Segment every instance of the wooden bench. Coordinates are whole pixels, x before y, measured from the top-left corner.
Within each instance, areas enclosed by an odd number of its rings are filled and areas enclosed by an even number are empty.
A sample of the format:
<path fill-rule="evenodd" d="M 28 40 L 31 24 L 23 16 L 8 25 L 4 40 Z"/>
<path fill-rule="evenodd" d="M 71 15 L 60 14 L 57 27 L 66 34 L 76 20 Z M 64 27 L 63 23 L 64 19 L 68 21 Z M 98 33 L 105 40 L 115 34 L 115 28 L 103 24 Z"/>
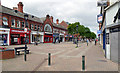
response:
<path fill-rule="evenodd" d="M 20 52 L 25 52 L 25 47 L 15 47 L 15 55 L 20 55 Z M 29 51 L 26 46 L 26 54 L 29 54 Z"/>

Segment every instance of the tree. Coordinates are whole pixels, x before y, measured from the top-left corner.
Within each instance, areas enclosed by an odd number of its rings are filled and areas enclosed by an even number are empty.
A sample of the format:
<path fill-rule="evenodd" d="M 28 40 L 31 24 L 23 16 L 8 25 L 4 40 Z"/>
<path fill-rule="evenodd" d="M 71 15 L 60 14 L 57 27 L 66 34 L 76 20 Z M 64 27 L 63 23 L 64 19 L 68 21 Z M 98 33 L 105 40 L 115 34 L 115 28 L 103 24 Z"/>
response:
<path fill-rule="evenodd" d="M 74 22 L 76 23 L 69 24 L 68 29 L 68 33 L 72 35 L 75 34 L 77 34 L 77 30 L 76 25 L 78 25 L 78 31 L 79 35 L 83 37 L 84 39 L 84 35 L 86 38 L 94 38 L 92 39 L 96 38 L 96 34 L 93 32 L 91 32 L 89 28 L 84 26 L 85 25 L 80 25 L 80 23 L 78 22 Z"/>

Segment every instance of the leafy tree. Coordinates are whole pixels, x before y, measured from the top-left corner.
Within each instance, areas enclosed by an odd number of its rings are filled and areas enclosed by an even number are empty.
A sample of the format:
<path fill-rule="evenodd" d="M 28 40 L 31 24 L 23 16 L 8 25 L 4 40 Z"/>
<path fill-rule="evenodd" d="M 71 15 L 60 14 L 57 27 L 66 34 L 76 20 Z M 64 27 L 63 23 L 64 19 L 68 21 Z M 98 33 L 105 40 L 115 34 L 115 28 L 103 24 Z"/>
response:
<path fill-rule="evenodd" d="M 78 22 L 74 22 L 76 23 L 69 24 L 68 29 L 68 33 L 72 35 L 75 34 L 79 33 L 80 37 L 81 35 L 83 39 L 85 35 L 86 38 L 92 38 L 92 39 L 96 38 L 96 34 L 93 32 L 91 32 L 89 28 L 84 26 L 85 25 L 80 25 L 80 23 Z M 76 25 L 78 25 L 78 33 L 77 30 Z"/>

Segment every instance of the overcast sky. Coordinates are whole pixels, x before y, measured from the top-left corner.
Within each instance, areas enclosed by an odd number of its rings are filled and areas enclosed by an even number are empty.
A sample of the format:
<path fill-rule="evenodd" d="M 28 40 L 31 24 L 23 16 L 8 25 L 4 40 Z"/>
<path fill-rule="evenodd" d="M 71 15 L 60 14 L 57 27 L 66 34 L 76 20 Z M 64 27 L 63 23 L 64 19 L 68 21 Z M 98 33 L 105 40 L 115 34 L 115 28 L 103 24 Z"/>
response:
<path fill-rule="evenodd" d="M 101 8 L 97 7 L 97 0 L 1 0 L 1 3 L 2 5 L 10 8 L 17 7 L 17 5 L 20 1 L 23 2 L 24 6 L 24 12 L 25 12 L 29 13 L 38 17 L 45 17 L 47 13 L 48 14 L 51 16 L 53 16 L 54 20 L 55 23 L 57 18 L 61 21 L 60 22 L 63 20 L 67 22 L 73 23 L 75 22 L 79 22 L 83 25 L 90 28 L 92 32 L 98 33 L 97 32 L 98 29 L 97 16 L 100 12 L 99 13 L 100 9 Z"/>

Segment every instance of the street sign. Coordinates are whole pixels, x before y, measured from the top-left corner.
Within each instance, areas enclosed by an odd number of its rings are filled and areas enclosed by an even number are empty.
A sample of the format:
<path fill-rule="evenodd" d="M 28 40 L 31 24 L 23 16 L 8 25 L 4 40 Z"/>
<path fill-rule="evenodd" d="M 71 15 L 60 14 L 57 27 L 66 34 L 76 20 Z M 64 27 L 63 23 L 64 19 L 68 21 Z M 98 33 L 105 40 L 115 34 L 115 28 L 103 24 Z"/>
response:
<path fill-rule="evenodd" d="M 102 32 L 102 30 L 97 30 L 97 34 L 101 34 Z"/>
<path fill-rule="evenodd" d="M 24 27 L 24 31 L 26 34 L 28 29 L 26 27 L 25 29 Z"/>
<path fill-rule="evenodd" d="M 107 0 L 98 0 L 97 3 L 98 8 L 99 7 L 102 6 L 107 6 Z"/>
<path fill-rule="evenodd" d="M 98 14 L 100 15 L 97 15 L 97 22 L 100 23 L 102 22 L 102 16 L 103 18 L 102 14 Z"/>

